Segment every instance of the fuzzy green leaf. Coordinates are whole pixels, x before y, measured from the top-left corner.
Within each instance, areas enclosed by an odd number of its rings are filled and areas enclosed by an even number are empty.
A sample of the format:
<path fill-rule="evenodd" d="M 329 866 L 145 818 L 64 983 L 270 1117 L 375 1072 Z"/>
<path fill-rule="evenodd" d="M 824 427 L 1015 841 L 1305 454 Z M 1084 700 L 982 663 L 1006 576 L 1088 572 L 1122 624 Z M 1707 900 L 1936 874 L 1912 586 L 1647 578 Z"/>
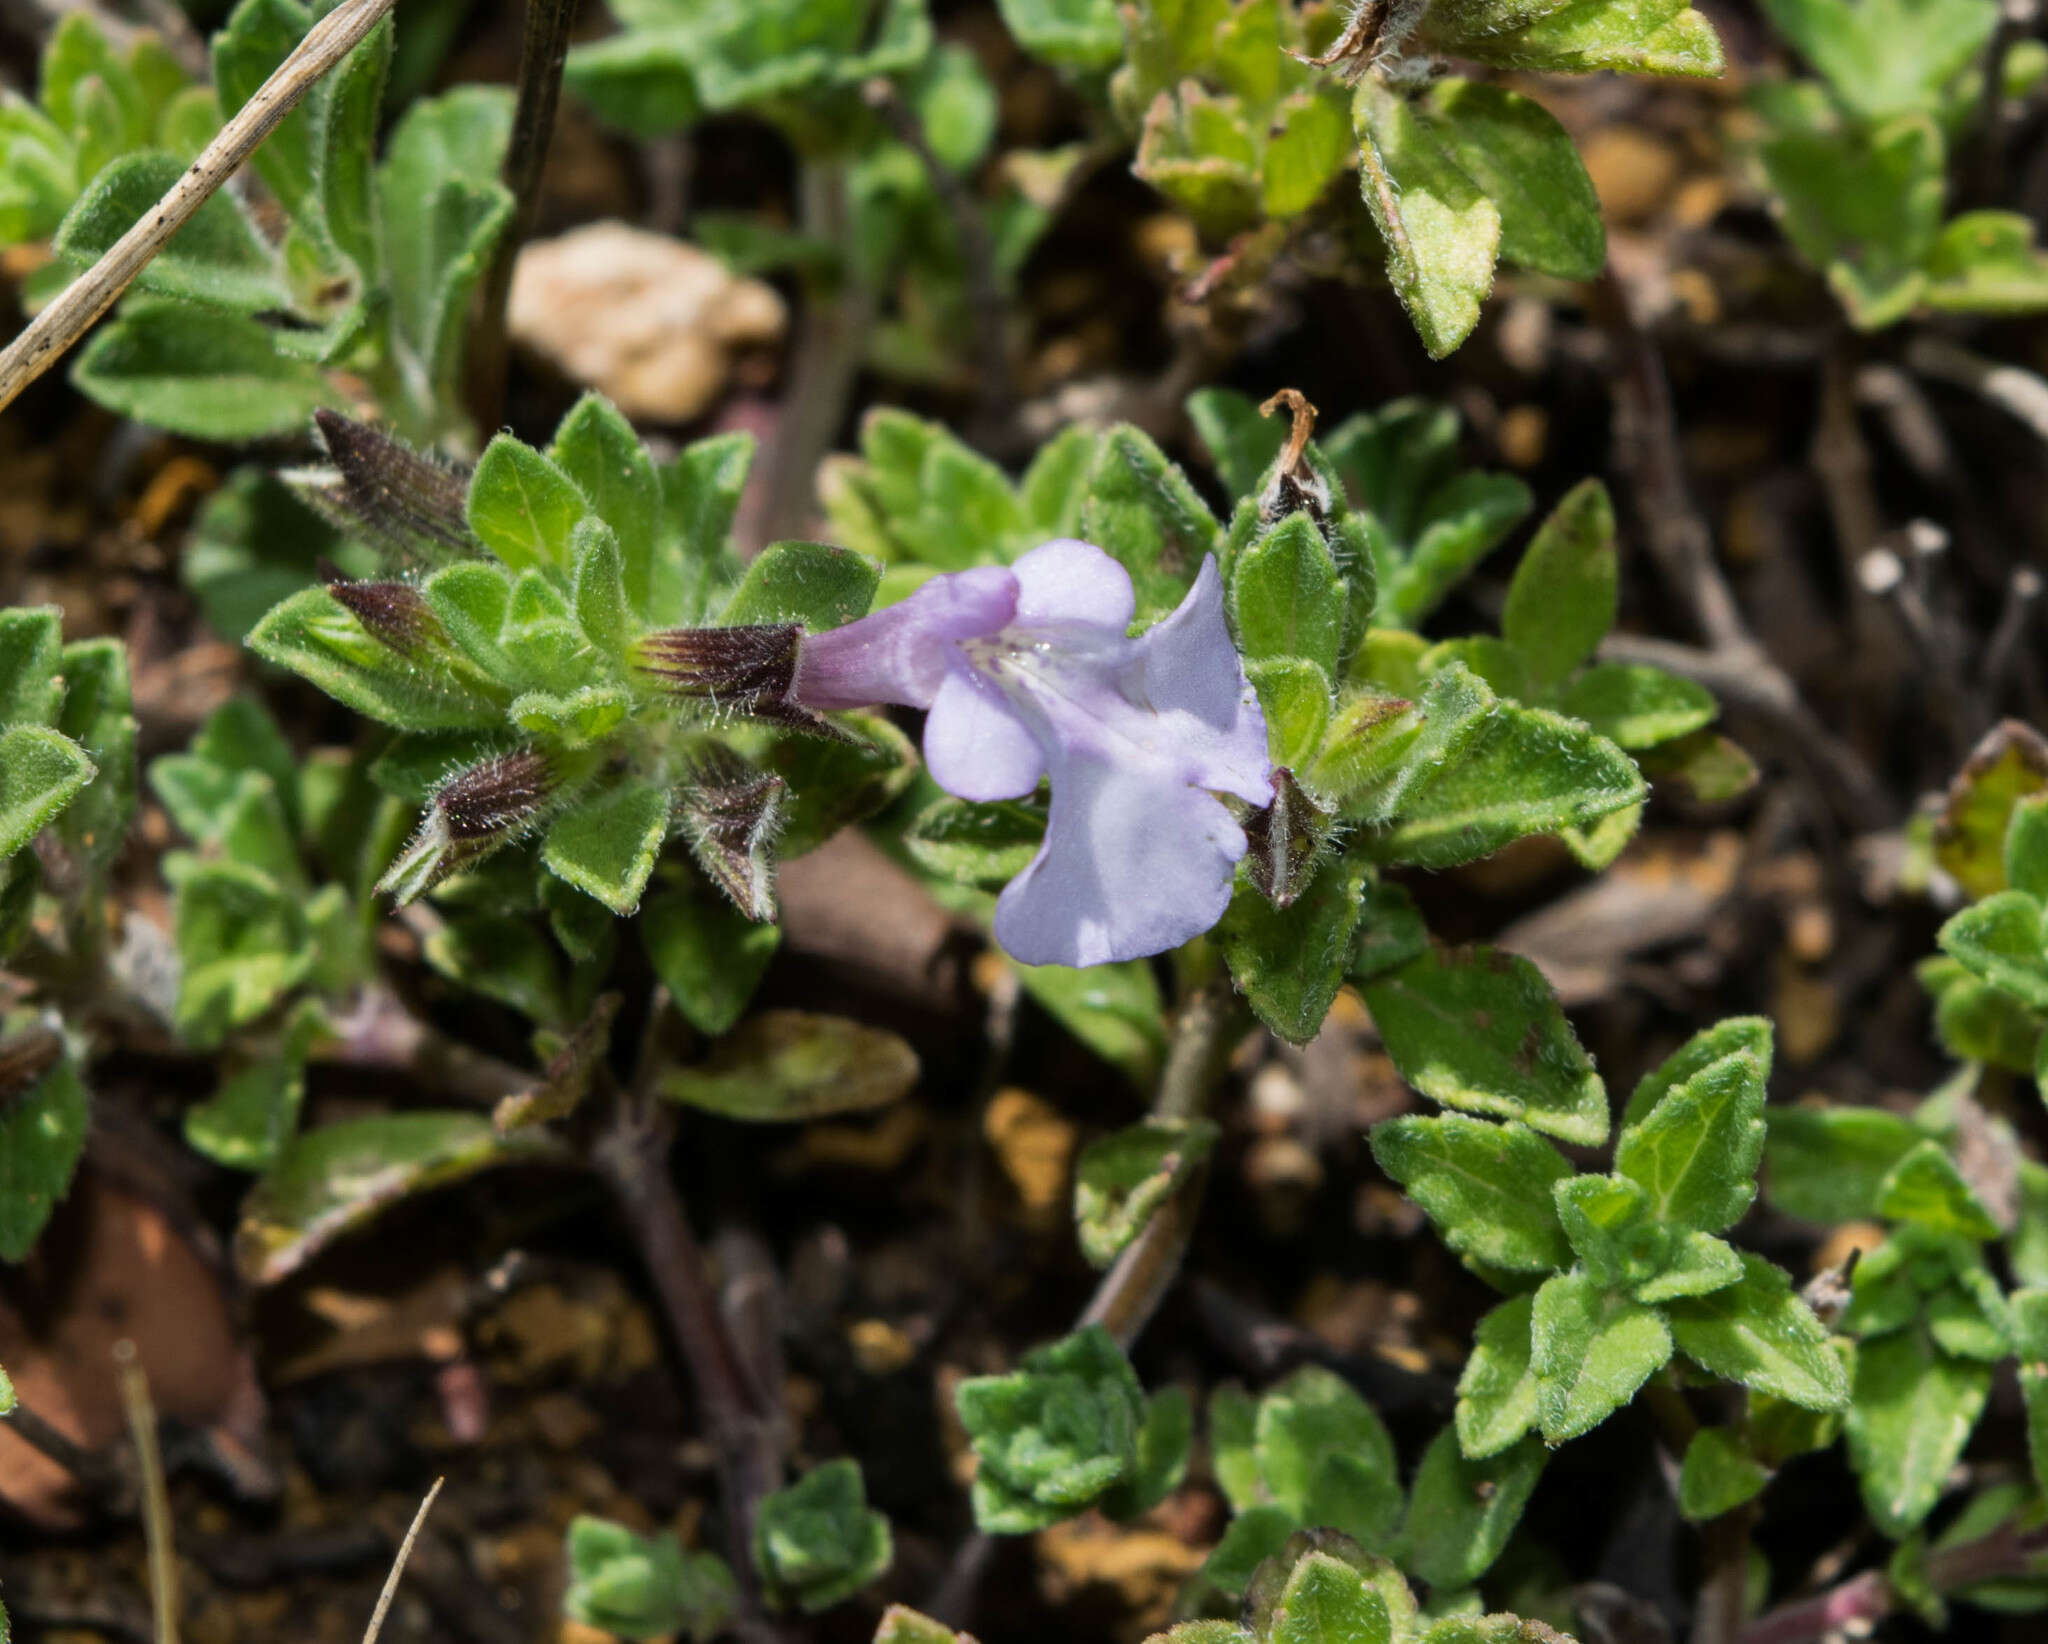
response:
<path fill-rule="evenodd" d="M 605 398 L 593 393 L 579 400 L 558 427 L 549 455 L 616 538 L 626 598 L 644 616 L 661 534 L 661 481 L 647 450 L 624 417 Z"/>
<path fill-rule="evenodd" d="M 0 1261 L 19 1262 L 25 1258 L 69 1186 L 84 1148 L 89 1118 L 89 1097 L 68 1055 L 62 1057 L 30 1088 L 11 1097 L 0 1111 Z"/>
<path fill-rule="evenodd" d="M 1975 211 L 1958 214 L 1945 225 L 1924 263 L 1929 282 L 1924 295 L 1927 306 L 1938 311 L 1989 314 L 2025 314 L 2048 308 L 2048 258 L 2036 244 L 2033 222 L 2020 214 L 1995 211 Z"/>
<path fill-rule="evenodd" d="M 651 963 L 679 1009 L 698 1031 L 714 1036 L 726 1033 L 739 1021 L 780 944 L 780 926 L 751 921 L 726 899 L 697 884 L 686 891 L 656 891 L 644 904 L 639 929 Z"/>
<path fill-rule="evenodd" d="M 738 1587 L 725 1561 L 708 1552 L 684 1552 L 672 1531 L 644 1538 L 619 1523 L 579 1514 L 569 1525 L 566 1540 L 569 1581 L 562 1600 L 563 1614 L 577 1623 L 633 1640 L 656 1640 L 687 1632 L 694 1644 L 706 1644 L 721 1631 L 738 1603 Z"/>
<path fill-rule="evenodd" d="M 636 911 L 669 828 L 671 801 L 667 789 L 651 782 L 628 777 L 600 794 L 581 799 L 551 825 L 541 854 L 544 865 L 561 879 L 625 917 Z"/>
<path fill-rule="evenodd" d="M 1150 1120 L 1118 1130 L 1091 1143 L 1080 1155 L 1075 1177 L 1075 1214 L 1082 1253 L 1097 1268 L 1106 1266 L 1141 1233 L 1161 1204 L 1205 1161 L 1220 1132 L 1214 1122 Z"/>
<path fill-rule="evenodd" d="M 1123 1072 L 1140 1088 L 1147 1088 L 1164 1058 L 1168 1038 L 1163 1003 L 1155 973 L 1144 960 L 1079 968 L 1059 966 L 1016 966 L 1019 979 L 1026 993 L 1087 1047 Z"/>
<path fill-rule="evenodd" d="M 1519 1121 L 1560 1140 L 1591 1146 L 1605 1141 L 1609 1123 L 1605 1088 L 1565 1018 L 1554 991 L 1530 961 L 1486 948 L 1434 951 L 1366 988 L 1366 999 L 1389 1055 L 1406 1080 L 1427 1096 L 1445 1105 Z"/>
<path fill-rule="evenodd" d="M 1016 801 L 977 803 L 942 797 L 923 809 L 902 835 L 905 849 L 926 870 L 954 882 L 986 888 L 999 888 L 1025 869 L 1042 844 L 1047 816 L 1041 808 Z"/>
<path fill-rule="evenodd" d="M 1572 1273 L 1551 1278 L 1536 1292 L 1532 1315 L 1532 1367 L 1536 1383 L 1538 1415 L 1543 1438 L 1553 1445 L 1590 1431 L 1627 1402 L 1646 1379 L 1670 1359 L 1673 1335 L 1658 1310 L 1606 1292 L 1586 1274 Z"/>
<path fill-rule="evenodd" d="M 2018 1376 L 2027 1422 L 2029 1451 L 2037 1485 L 2048 1476 L 2048 1289 L 2028 1289 L 2015 1291 L 2009 1298 Z"/>
<path fill-rule="evenodd" d="M 241 0 L 210 42 L 215 85 L 224 112 L 239 111 L 300 42 L 313 22 L 313 13 L 293 0 Z M 290 216 L 319 228 L 316 119 L 327 88 L 323 84 L 302 104 L 288 113 L 257 149 L 251 163 Z"/>
<path fill-rule="evenodd" d="M 1539 685 L 1555 685 L 1588 659 L 1613 625 L 1617 602 L 1618 568 L 1613 510 L 1604 485 L 1589 478 L 1569 492 L 1548 517 L 1523 554 L 1511 582 L 1501 620 L 1502 637 L 1518 650 Z"/>
<path fill-rule="evenodd" d="M 1277 907 L 1249 883 L 1240 882 L 1216 932 L 1233 980 L 1262 1022 L 1290 1043 L 1305 1044 L 1318 1033 L 1349 968 L 1370 867 L 1347 856 L 1324 863 L 1305 891 L 1286 907 Z"/>
<path fill-rule="evenodd" d="M 143 298 L 127 302 L 113 322 L 101 328 L 78 357 L 71 372 L 75 386 L 100 405 L 136 420 L 196 439 L 237 442 L 300 432 L 315 408 L 338 403 L 338 396 L 316 366 L 277 351 L 270 331 L 252 319 L 234 313 L 158 298 Z"/>
<path fill-rule="evenodd" d="M 1888 1219 L 1914 1223 L 1940 1234 L 1954 1234 L 1979 1243 L 1999 1237 L 2002 1230 L 1994 1217 L 1986 1209 L 1944 1147 L 1938 1142 L 1927 1138 L 1900 1157 L 1878 1185 L 1875 1203 L 1876 1213 Z"/>
<path fill-rule="evenodd" d="M 1899 114 L 1936 111 L 1943 88 L 1980 56 L 1996 24 L 1996 11 L 1970 0 L 1767 0 L 1762 7 L 1776 28 L 1826 80 L 1834 96 L 1862 122 L 1875 123 Z"/>
<path fill-rule="evenodd" d="M 1285 657 L 1303 658 L 1317 664 L 1326 675 L 1335 673 L 1345 617 L 1344 591 L 1333 555 L 1314 522 L 1306 513 L 1295 513 L 1279 522 L 1233 560 L 1230 579 L 1230 615 L 1241 653 L 1248 661 Z"/>
<path fill-rule="evenodd" d="M 1389 279 L 1432 357 L 1442 358 L 1461 344 L 1477 323 L 1480 306 L 1489 293 L 1502 236 L 1501 212 L 1472 179 L 1445 155 L 1410 103 L 1372 79 L 1360 85 L 1353 111 L 1364 197 L 1386 244 Z"/>
<path fill-rule="evenodd" d="M 843 1457 L 812 1469 L 796 1482 L 763 1498 L 756 1511 L 752 1544 L 754 1566 L 772 1600 L 813 1614 L 838 1603 L 886 1573 L 894 1551 L 887 1518 L 869 1509 L 859 1462 Z"/>
<path fill-rule="evenodd" d="M 57 731 L 40 725 L 18 724 L 0 732 L 0 861 L 21 849 L 88 785 L 94 774 L 94 765 L 78 745 Z"/>
<path fill-rule="evenodd" d="M 1335 1498 L 1343 1501 L 1347 1521 L 1329 1525 L 1370 1545 L 1390 1535 L 1401 1511 L 1402 1493 L 1391 1439 L 1375 1411 L 1341 1377 L 1319 1366 L 1307 1366 L 1295 1372 L 1260 1400 L 1255 1427 L 1255 1449 L 1262 1478 L 1272 1499 L 1293 1513 L 1297 1524 L 1327 1523 L 1317 1509 L 1327 1512 Z"/>
<path fill-rule="evenodd" d="M 430 668 L 399 654 L 368 633 L 354 614 L 338 603 L 324 587 L 313 587 L 291 597 L 270 611 L 249 635 L 248 646 L 266 660 L 301 676 L 345 705 L 377 721 L 408 731 L 494 729 L 504 725 L 504 703 L 476 693 L 475 681 Z"/>
<path fill-rule="evenodd" d="M 96 774 L 79 798 L 64 809 L 59 822 L 60 838 L 94 872 L 103 874 L 124 848 L 137 797 L 135 746 L 136 732 L 126 648 L 119 640 L 104 638 L 78 641 L 64 647 L 62 661 L 65 692 L 57 727 L 85 753 Z M 6 855 L 4 838 L 0 838 L 0 856 Z"/>
<path fill-rule="evenodd" d="M 1562 713 L 1583 721 L 1621 747 L 1632 750 L 1651 748 L 1697 731 L 1715 719 L 1719 707 L 1711 692 L 1697 683 L 1646 665 L 1611 663 L 1591 666 L 1566 685 L 1556 701 Z"/>
<path fill-rule="evenodd" d="M 857 552 L 814 543 L 789 541 L 771 544 L 752 560 L 720 619 L 727 626 L 800 622 L 812 633 L 842 626 L 867 612 L 879 580 L 879 568 Z"/>
<path fill-rule="evenodd" d="M 1663 1220 L 1710 1233 L 1720 1232 L 1740 1219 L 1755 1196 L 1755 1176 L 1765 1143 L 1764 1105 L 1768 1061 L 1745 1049 L 1706 1064 L 1666 1090 L 1646 1115 L 1623 1129 L 1616 1147 L 1615 1169 L 1647 1190 L 1651 1209 Z"/>
<path fill-rule="evenodd" d="M 1477 1461 L 1462 1454 L 1456 1430 L 1446 1426 L 1429 1444 L 1415 1478 L 1397 1556 L 1402 1567 L 1440 1591 L 1471 1585 L 1488 1570 L 1503 1551 L 1549 1458 L 1543 1442 L 1532 1436 L 1495 1455 Z"/>
<path fill-rule="evenodd" d="M 1124 49 L 1124 31 L 1113 0 L 1000 0 L 999 9 L 1006 27 L 1030 55 L 1061 68 L 1076 71 L 1101 71 L 1116 65 Z"/>
<path fill-rule="evenodd" d="M 2048 933 L 2044 933 L 2044 904 L 2022 890 L 2008 890 L 1993 894 L 1956 914 L 1942 927 L 1938 938 L 1943 949 L 1977 975 L 2010 994 L 2035 1012 L 2048 1011 Z"/>
<path fill-rule="evenodd" d="M 1459 1380 L 1456 1426 L 1461 1448 L 1468 1457 L 1483 1458 L 1506 1449 L 1537 1424 L 1538 1408 L 1532 1344 L 1534 1293 L 1513 1296 L 1492 1309 L 1477 1325 L 1473 1348 Z"/>
<path fill-rule="evenodd" d="M 1716 1518 L 1755 1498 L 1769 1481 L 1770 1473 L 1747 1452 L 1740 1438 L 1726 1428 L 1704 1427 L 1695 1433 L 1685 1452 L 1678 1482 L 1678 1502 L 1681 1515 L 1695 1524 Z"/>
<path fill-rule="evenodd" d="M 1393 1644 L 1393 1625 L 1385 1600 L 1353 1567 L 1341 1559 L 1312 1551 L 1294 1567 L 1274 1613 L 1274 1623 L 1266 1635 L 1266 1644 Z"/>
<path fill-rule="evenodd" d="M 1439 81 L 1413 107 L 1418 120 L 1448 160 L 1473 181 L 1499 214 L 1499 257 L 1522 267 L 1571 280 L 1597 279 L 1606 261 L 1606 241 L 1598 197 L 1570 136 L 1539 103 L 1502 87 L 1452 76 Z"/>
<path fill-rule="evenodd" d="M 1142 431 L 1121 425 L 1108 431 L 1097 445 L 1082 512 L 1082 534 L 1116 558 L 1132 576 L 1136 594 L 1136 619 L 1141 625 L 1158 619 L 1177 607 L 1205 557 L 1215 550 L 1221 529 L 1185 475 Z"/>
<path fill-rule="evenodd" d="M 1453 1115 L 1402 1117 L 1374 1127 L 1370 1138 L 1375 1160 L 1428 1215 L 1449 1248 L 1473 1261 L 1504 1272 L 1552 1273 L 1570 1265 L 1571 1255 L 1552 1202 L 1552 1186 L 1572 1173 L 1569 1162 L 1532 1130 L 1516 1123 L 1500 1124 Z"/>
<path fill-rule="evenodd" d="M 1859 1345 L 1852 1394 L 1845 1422 L 1850 1457 L 1859 1477 L 1865 1506 L 1881 1532 L 1901 1538 L 1926 1518 L 1940 1497 L 1983 1410 L 1991 1384 L 1992 1366 L 1943 1354 L 1921 1329 L 1901 1330 Z"/>
<path fill-rule="evenodd" d="M 351 51 L 321 89 L 315 120 L 315 167 L 325 231 L 335 247 L 353 262 L 365 284 L 378 276 L 380 238 L 375 191 L 374 153 L 394 44 L 394 24 L 388 17 Z"/>
<path fill-rule="evenodd" d="M 248 314 L 287 307 L 291 303 L 276 258 L 227 191 L 212 194 L 136 278 L 136 290 L 217 306 Z M 155 210 L 161 198 L 186 171 L 186 161 L 162 151 L 143 151 L 124 156 L 96 177 L 66 217 L 52 250 L 81 269 L 92 264 L 140 219 Z"/>
<path fill-rule="evenodd" d="M 583 494 L 553 459 L 501 432 L 486 448 L 471 479 L 467 509 L 468 524 L 481 542 L 514 570 L 569 568 L 571 534 L 590 508 Z"/>
<path fill-rule="evenodd" d="M 1825 1328 L 1793 1291 L 1785 1272 L 1761 1258 L 1744 1252 L 1742 1280 L 1707 1295 L 1673 1301 L 1665 1309 L 1678 1350 L 1713 1374 L 1809 1409 L 1825 1411 L 1842 1408 L 1848 1390 L 1840 1362 L 1830 1346 Z"/>

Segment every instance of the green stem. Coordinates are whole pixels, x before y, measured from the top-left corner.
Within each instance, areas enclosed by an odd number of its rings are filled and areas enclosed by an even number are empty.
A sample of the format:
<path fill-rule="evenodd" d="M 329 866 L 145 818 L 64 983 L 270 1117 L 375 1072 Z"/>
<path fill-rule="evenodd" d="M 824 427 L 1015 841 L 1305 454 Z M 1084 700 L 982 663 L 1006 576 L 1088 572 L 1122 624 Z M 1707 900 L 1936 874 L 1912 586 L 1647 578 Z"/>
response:
<path fill-rule="evenodd" d="M 510 364 L 506 309 L 517 253 L 531 233 L 537 217 L 541 183 L 557 108 L 577 0 L 527 0 L 515 111 L 500 178 L 513 196 L 515 210 L 484 281 L 473 354 L 472 405 L 479 430 L 486 432 L 500 425 Z"/>

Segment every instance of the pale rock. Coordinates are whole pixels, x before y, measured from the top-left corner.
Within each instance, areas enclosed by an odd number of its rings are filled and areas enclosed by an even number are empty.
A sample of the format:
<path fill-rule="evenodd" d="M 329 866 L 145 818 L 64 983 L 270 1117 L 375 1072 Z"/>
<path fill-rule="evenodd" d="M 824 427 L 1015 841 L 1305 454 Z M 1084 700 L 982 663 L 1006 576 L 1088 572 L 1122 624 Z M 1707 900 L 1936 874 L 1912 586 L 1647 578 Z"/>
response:
<path fill-rule="evenodd" d="M 605 394 L 629 418 L 657 422 L 687 422 L 707 410 L 725 386 L 732 356 L 741 349 L 775 345 L 786 332 L 787 312 L 781 296 L 760 280 L 735 276 L 719 259 L 685 242 L 613 220 L 587 225 L 555 239 L 530 242 L 518 255 L 510 294 L 508 322 L 513 338 L 571 379 Z"/>

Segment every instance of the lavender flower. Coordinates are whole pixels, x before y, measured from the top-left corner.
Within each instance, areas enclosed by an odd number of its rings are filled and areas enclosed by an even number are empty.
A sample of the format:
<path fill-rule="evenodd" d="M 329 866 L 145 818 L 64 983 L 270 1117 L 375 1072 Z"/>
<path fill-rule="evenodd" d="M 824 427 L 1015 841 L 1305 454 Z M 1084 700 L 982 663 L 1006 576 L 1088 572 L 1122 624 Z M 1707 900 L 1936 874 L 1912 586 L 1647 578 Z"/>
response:
<path fill-rule="evenodd" d="M 813 711 L 895 702 L 928 710 L 923 753 L 934 780 L 961 799 L 987 801 L 1022 797 L 1051 775 L 1051 809 L 1045 841 L 1031 863 L 1000 895 L 994 925 L 997 941 L 1020 962 L 1089 965 L 1162 952 L 1213 927 L 1229 903 L 1235 866 L 1248 848 L 1244 829 L 1217 791 L 1265 807 L 1273 795 L 1265 723 L 1225 624 L 1221 578 L 1211 557 L 1177 610 L 1135 639 L 1126 636 L 1136 605 L 1130 577 L 1110 555 L 1086 542 L 1059 539 L 1024 555 L 1011 568 L 982 568 L 935 577 L 898 605 L 803 641 L 792 698 Z"/>

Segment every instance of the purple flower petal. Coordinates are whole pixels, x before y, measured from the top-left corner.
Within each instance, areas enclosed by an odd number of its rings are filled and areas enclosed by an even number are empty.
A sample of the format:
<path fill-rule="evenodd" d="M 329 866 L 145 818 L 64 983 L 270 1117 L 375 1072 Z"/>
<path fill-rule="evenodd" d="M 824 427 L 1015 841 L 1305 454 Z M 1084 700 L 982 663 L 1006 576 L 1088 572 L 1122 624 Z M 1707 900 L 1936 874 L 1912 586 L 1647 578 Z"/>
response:
<path fill-rule="evenodd" d="M 923 750 L 928 770 L 940 786 L 956 796 L 973 802 L 1019 798 L 1034 791 L 1047 766 L 1040 743 L 999 690 L 962 664 L 951 672 L 936 693 L 925 724 Z"/>
<path fill-rule="evenodd" d="M 1164 952 L 1212 928 L 1230 902 L 1235 865 L 1247 849 L 1243 831 L 1224 804 L 1206 792 L 1162 780 L 1159 770 L 1079 753 L 1054 765 L 1048 834 L 1036 858 L 1001 892 L 994 921 L 994 937 L 1020 963 L 1088 966 Z"/>
<path fill-rule="evenodd" d="M 1014 621 L 1017 627 L 1043 627 L 1069 624 L 1100 628 L 1122 636 L 1135 615 L 1135 595 L 1129 574 L 1119 562 L 1096 545 L 1075 539 L 1058 539 L 1025 553 L 1012 566 L 1019 590 Z"/>
<path fill-rule="evenodd" d="M 1136 640 L 1136 677 L 1126 682 L 1127 691 L 1159 714 L 1186 757 L 1187 780 L 1197 786 L 1229 792 L 1260 807 L 1272 801 L 1266 724 L 1256 694 L 1246 677 L 1226 624 L 1221 579 L 1214 557 L 1208 557 L 1179 607 Z"/>
<path fill-rule="evenodd" d="M 930 706 L 947 674 L 954 642 L 996 634 L 1014 618 L 1019 590 L 1017 578 L 1005 568 L 985 567 L 935 577 L 897 604 L 841 627 L 805 637 L 792 696 L 806 708 L 831 710 L 890 703 L 922 708 Z"/>

